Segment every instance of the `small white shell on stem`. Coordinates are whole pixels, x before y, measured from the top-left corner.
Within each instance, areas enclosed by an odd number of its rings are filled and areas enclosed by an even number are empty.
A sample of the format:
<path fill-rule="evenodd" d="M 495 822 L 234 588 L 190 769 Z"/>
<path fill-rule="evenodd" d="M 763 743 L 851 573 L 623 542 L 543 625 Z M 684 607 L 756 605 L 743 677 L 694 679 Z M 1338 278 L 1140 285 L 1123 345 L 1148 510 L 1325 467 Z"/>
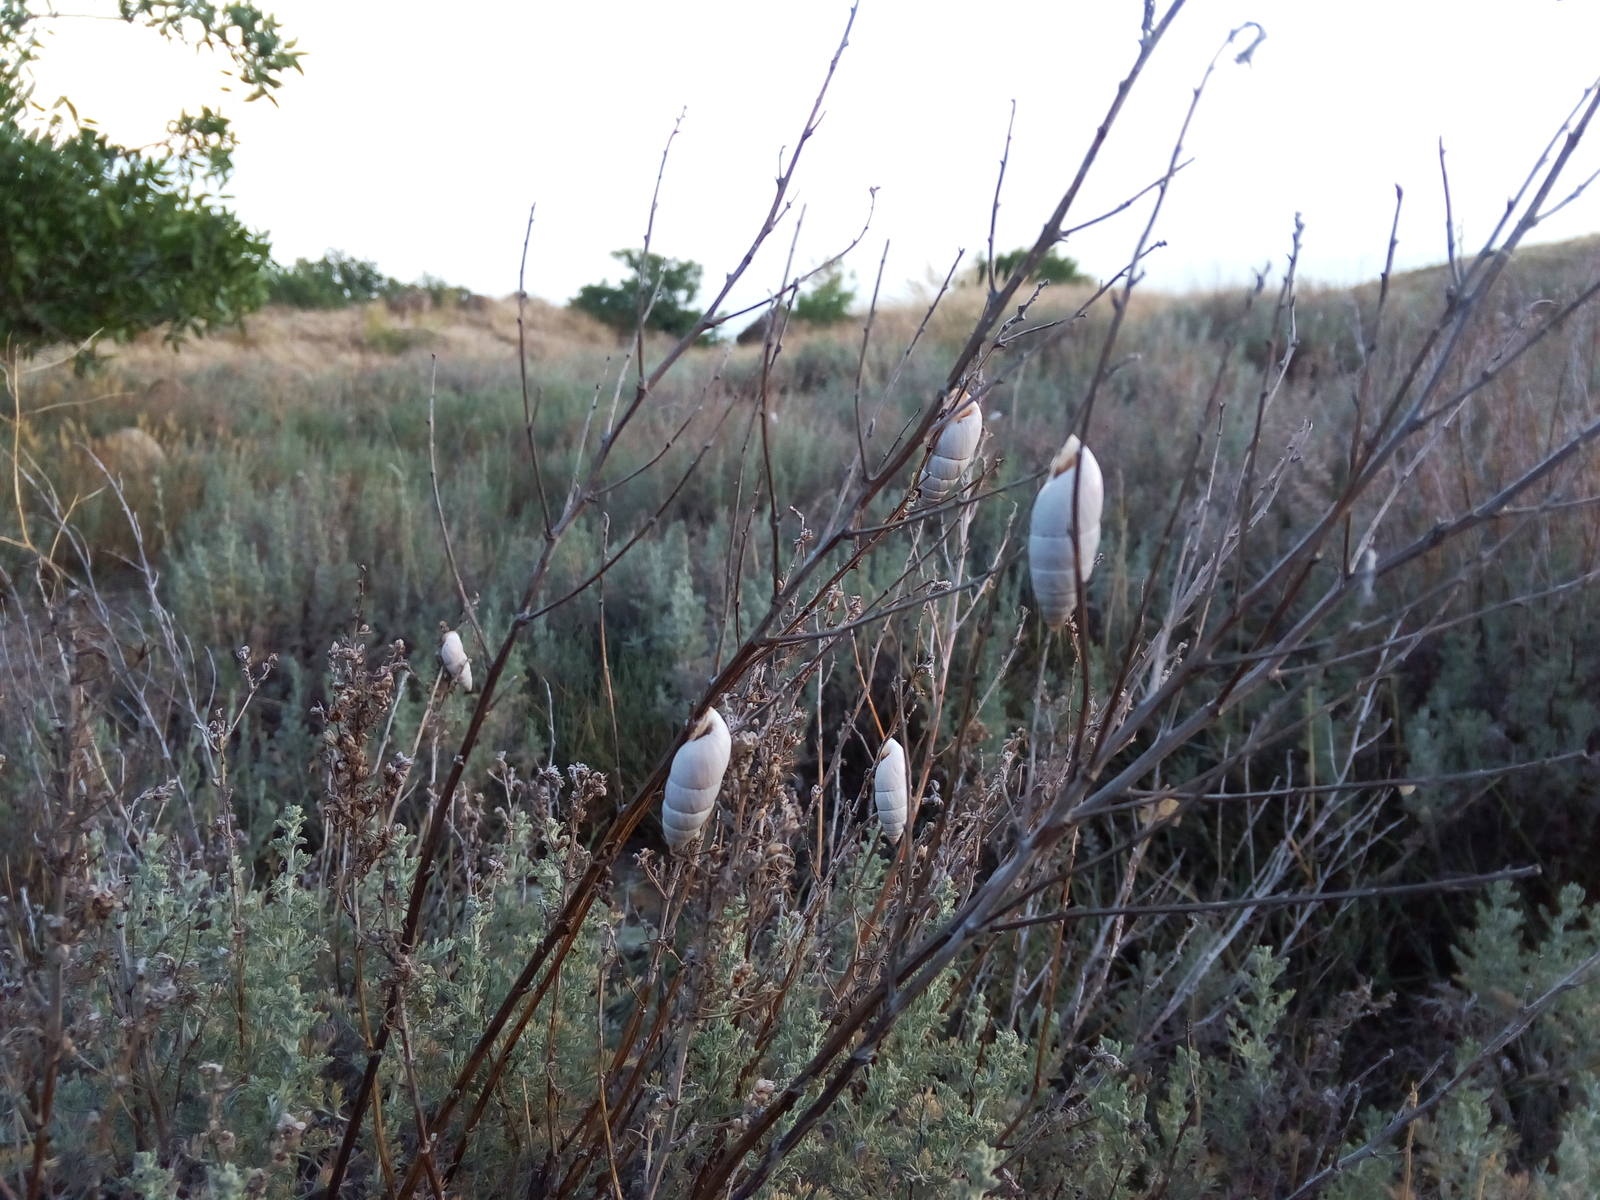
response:
<path fill-rule="evenodd" d="M 906 825 L 908 813 L 908 791 L 906 758 L 902 744 L 890 737 L 884 744 L 881 750 L 874 777 L 875 798 L 878 817 L 886 838 L 892 843 L 898 842 Z"/>
<path fill-rule="evenodd" d="M 957 415 L 945 425 L 935 440 L 932 452 L 922 472 L 919 484 L 921 500 L 926 503 L 938 503 L 956 490 L 964 473 L 974 457 L 983 432 L 983 415 L 976 400 L 968 399 L 964 391 L 956 402 Z"/>
<path fill-rule="evenodd" d="M 713 707 L 698 722 L 689 740 L 680 747 L 674 758 L 665 787 L 662 820 L 664 834 L 671 849 L 679 852 L 698 836 L 711 815 L 731 756 L 731 737 L 722 715 Z"/>
<path fill-rule="evenodd" d="M 442 665 L 454 683 L 470 694 L 473 689 L 473 685 L 470 662 L 458 632 L 452 630 L 445 634 L 439 652 L 439 657 Z"/>
<path fill-rule="evenodd" d="M 1104 490 L 1102 473 L 1094 454 L 1071 435 L 1051 464 L 1051 476 L 1037 496 L 1031 517 L 1029 541 L 1029 565 L 1036 602 L 1048 628 L 1058 630 L 1076 608 L 1078 580 L 1087 581 L 1093 569 L 1099 542 Z"/>

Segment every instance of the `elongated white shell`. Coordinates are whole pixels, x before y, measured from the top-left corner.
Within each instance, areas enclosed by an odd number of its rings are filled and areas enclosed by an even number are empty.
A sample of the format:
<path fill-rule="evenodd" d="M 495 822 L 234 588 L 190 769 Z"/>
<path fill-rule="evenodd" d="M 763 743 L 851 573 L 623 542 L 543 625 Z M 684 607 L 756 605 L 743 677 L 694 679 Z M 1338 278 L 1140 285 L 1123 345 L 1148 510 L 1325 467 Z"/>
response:
<path fill-rule="evenodd" d="M 713 707 L 702 717 L 691 737 L 676 752 L 665 788 L 662 822 L 666 840 L 673 851 L 681 850 L 697 837 L 707 822 L 713 810 L 731 754 L 731 738 L 723 717 Z"/>
<path fill-rule="evenodd" d="M 983 417 L 977 401 L 966 399 L 965 392 L 957 404 L 965 404 L 957 416 L 942 429 L 934 443 L 933 450 L 924 468 L 919 484 L 921 499 L 925 502 L 939 502 L 955 490 L 976 452 L 983 430 Z"/>
<path fill-rule="evenodd" d="M 465 691 L 470 693 L 473 689 L 470 661 L 466 653 L 461 639 L 458 633 L 452 630 L 445 634 L 439 652 L 441 663 L 454 682 Z"/>
<path fill-rule="evenodd" d="M 905 828 L 908 812 L 907 764 L 903 747 L 895 738 L 889 738 L 882 747 L 874 778 L 876 810 L 886 838 L 892 843 L 898 842 Z"/>
<path fill-rule="evenodd" d="M 1029 544 L 1029 564 L 1036 602 L 1048 628 L 1059 629 L 1076 608 L 1078 577 L 1086 582 L 1093 570 L 1099 540 L 1104 491 L 1102 474 L 1094 454 L 1071 435 L 1052 463 L 1052 474 L 1036 498 L 1031 517 Z M 1074 494 L 1076 489 L 1077 524 L 1074 530 Z"/>

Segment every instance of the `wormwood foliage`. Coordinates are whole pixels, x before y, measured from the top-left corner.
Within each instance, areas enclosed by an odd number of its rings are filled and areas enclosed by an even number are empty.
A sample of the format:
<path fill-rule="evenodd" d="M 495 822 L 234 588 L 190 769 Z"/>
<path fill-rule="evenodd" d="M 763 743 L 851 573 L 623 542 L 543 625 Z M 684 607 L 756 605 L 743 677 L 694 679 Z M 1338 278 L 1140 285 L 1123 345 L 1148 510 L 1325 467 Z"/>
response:
<path fill-rule="evenodd" d="M 147 528 L 180 521 L 158 587 L 137 572 L 101 597 L 86 541 L 77 594 L 8 593 L 1 782 L 8 861 L 3 1004 L 7 1180 L 29 1176 L 46 1067 L 58 1076 L 40 1172 L 63 1192 L 305 1195 L 328 1169 L 377 1032 L 395 1022 L 351 1166 L 350 1194 L 377 1194 L 419 1157 L 418 1127 L 452 1091 L 485 1025 L 587 867 L 594 833 L 644 776 L 718 659 L 719 574 L 735 547 L 705 515 L 748 505 L 734 457 L 691 481 L 678 515 L 606 577 L 604 668 L 598 604 L 552 612 L 513 652 L 476 761 L 452 807 L 414 951 L 397 945 L 427 814 L 474 699 L 437 686 L 429 639 L 456 602 L 429 511 L 426 427 L 414 377 L 387 369 L 350 377 L 197 376 L 194 389 L 242 389 L 215 444 L 174 447 Z M 1076 718 L 1076 682 L 1048 674 L 1036 717 L 1029 645 L 1026 579 L 1013 570 L 944 659 L 974 695 L 942 702 L 928 617 L 838 655 L 820 687 L 783 690 L 791 658 L 726 699 L 737 745 L 713 837 L 693 866 L 662 861 L 648 823 L 584 916 L 556 983 L 515 1016 L 525 1029 L 513 1052 L 479 1069 L 448 1129 L 483 1105 L 449 1188 L 468 1194 L 594 1189 L 685 1195 L 705 1165 L 777 1099 L 900 948 L 962 903 L 1006 844 L 1032 737 L 1045 773 Z M 958 958 L 906 1011 L 858 1077 L 765 1185 L 768 1196 L 1078 1195 L 1111 1199 L 1284 1195 L 1392 1113 L 1433 1055 L 1460 1063 L 1591 943 L 1577 900 L 1525 930 L 1509 892 L 1463 926 L 1454 992 L 1403 1019 L 1365 969 L 1371 943 L 1421 937 L 1413 918 L 1389 922 L 1367 909 L 1087 921 L 1002 935 Z M 1117 904 L 1133 879 L 1158 878 L 1209 896 L 1296 886 L 1308 862 L 1343 880 L 1452 836 L 1474 818 L 1478 783 L 1351 793 L 1349 823 L 1301 781 L 1338 779 L 1387 716 L 1353 704 L 1331 709 L 1292 750 L 1280 798 L 1210 822 L 1193 813 L 1138 855 L 1126 850 L 1148 819 L 1136 810 L 1083 829 L 1078 861 L 1104 861 L 1020 912 Z M 1441 639 L 1380 696 L 1414 775 L 1480 769 L 1507 757 L 1503 742 L 1561 753 L 1593 729 L 1585 602 L 1546 604 L 1540 622 L 1498 610 Z M 1587 992 L 1576 992 L 1414 1132 L 1414 1195 L 1581 1195 L 1596 1153 Z M 446 368 L 438 411 L 453 446 L 440 481 L 461 556 L 483 561 L 481 620 L 503 629 L 514 599 L 512 567 L 538 554 L 538 502 L 502 449 L 520 433 L 521 404 L 502 371 Z M 858 670 L 880 720 L 901 708 L 963 757 L 933 774 L 915 846 L 947 810 L 952 829 L 922 865 L 931 906 L 901 915 L 890 854 L 876 838 L 859 732 L 871 728 Z M 1172 464 L 1131 458 L 1092 589 L 1091 686 L 1102 687 L 1153 551 L 1134 518 Z M 779 483 L 809 511 L 849 438 L 827 422 L 849 412 L 852 373 L 816 383 L 813 436 L 773 446 Z M 1499 783 L 1527 831 L 1535 814 L 1583 813 L 1584 770 L 1576 763 Z M 609 535 L 596 519 L 576 524 L 551 569 L 551 596 L 581 583 Z M 1164 372 L 1213 352 L 1160 315 L 1134 332 Z M 1335 1182 L 1352 1196 L 1388 1194 L 1404 1181 L 1404 1138 Z M 1504 559 L 1485 602 L 1527 587 L 1572 546 L 1558 539 Z M 557 373 L 544 376 L 546 411 L 574 441 L 593 390 Z M 1048 377 L 1010 393 L 1011 419 L 1037 433 L 1062 384 Z M 991 562 L 1007 530 L 1003 511 L 963 527 L 970 560 Z M 609 537 L 648 518 L 655 495 L 617 494 Z M 902 566 L 867 561 L 850 587 L 884 589 Z M 361 604 L 379 632 L 348 633 L 362 562 L 371 573 Z M 230 675 L 227 647 L 284 648 L 265 680 L 260 649 Z M 1426 1058 L 1374 1069 L 1378 1036 Z M 1217 749 L 1198 739 L 1171 771 L 1194 772 Z M 737 592 L 750 612 L 765 600 L 759 570 Z M 1333 664 L 1301 709 L 1345 686 Z M 839 591 L 829 612 L 860 613 L 863 598 Z M 698 399 L 673 395 L 662 429 Z M 332 654 L 305 651 L 344 625 Z M 1315 478 L 1293 503 L 1316 510 Z"/>
<path fill-rule="evenodd" d="M 348 1194 L 377 1194 L 419 1160 L 418 1120 L 432 1120 L 465 1070 L 484 1027 L 588 868 L 594 837 L 668 744 L 739 620 L 765 602 L 764 562 L 731 590 L 721 577 L 738 546 L 709 516 L 750 506 L 734 455 L 691 480 L 674 515 L 605 578 L 604 622 L 594 594 L 548 615 L 513 649 L 477 755 L 451 808 L 413 951 L 398 944 L 432 802 L 475 700 L 436 684 L 435 624 L 460 618 L 430 509 L 425 405 L 415 370 L 343 375 L 196 374 L 194 394 L 240 394 L 208 442 L 156 427 L 172 451 L 145 528 L 175 521 L 159 584 L 137 570 L 96 592 L 98 548 L 76 539 L 78 590 L 8 590 L 0 715 L 7 890 L 3 1004 L 7 1180 L 39 1176 L 66 1193 L 312 1194 L 334 1156 L 373 1041 L 392 1029 L 352 1160 Z M 662 860 L 649 818 L 583 915 L 555 983 L 514 1013 L 517 1047 L 480 1065 L 449 1121 L 437 1169 L 463 1194 L 605 1190 L 677 1196 L 785 1091 L 894 957 L 973 893 L 1014 835 L 1028 771 L 1057 772 L 1082 700 L 1071 660 L 1031 642 L 1026 577 L 1013 568 L 969 614 L 950 598 L 810 670 L 799 650 L 723 698 L 737 746 L 710 839 L 692 864 Z M 1109 1199 L 1284 1195 L 1399 1108 L 1401 1088 L 1442 1052 L 1459 1064 L 1590 944 L 1576 901 L 1523 930 L 1511 894 L 1446 934 L 1463 948 L 1453 993 L 1389 1005 L 1371 946 L 1422 938 L 1415 903 L 1393 922 L 1367 906 L 1090 920 L 995 935 L 956 959 L 905 1011 L 862 1070 L 764 1186 L 767 1196 L 1083 1195 Z M 1486 768 L 1515 755 L 1566 753 L 1593 729 L 1588 608 L 1580 593 L 1539 607 L 1541 620 L 1498 609 L 1445 636 L 1360 701 L 1318 708 L 1352 684 L 1332 662 L 1294 703 L 1317 718 L 1304 739 L 1241 770 L 1232 787 L 1276 785 L 1271 802 L 1190 814 L 1154 839 L 1139 807 L 1084 826 L 1080 842 L 1025 883 L 1045 889 L 1016 914 L 1301 888 L 1308 867 L 1336 887 L 1430 850 L 1476 865 L 1451 839 L 1484 811 L 1478 781 L 1425 783 L 1406 795 L 1360 782 L 1398 753 L 1414 776 Z M 1580 1195 L 1596 1150 L 1586 1030 L 1593 992 L 1575 992 L 1413 1133 L 1414 1195 Z M 504 371 L 459 364 L 443 371 L 441 492 L 490 633 L 509 624 L 517 567 L 539 553 L 538 498 L 503 446 L 519 441 L 522 406 Z M 1126 425 L 1112 441 L 1128 448 L 1091 597 L 1090 687 L 1103 689 L 1154 551 L 1136 517 L 1174 468 Z M 875 832 L 867 770 L 880 719 L 945 746 L 910 838 L 929 905 L 901 911 L 895 863 Z M 788 379 L 814 397 L 812 436 L 773 445 L 773 474 L 808 513 L 848 443 L 853 370 L 806 385 L 797 360 Z M 553 562 L 547 596 L 574 589 L 618 532 L 649 520 L 660 492 L 616 493 L 604 521 L 577 522 Z M 1572 762 L 1493 783 L 1544 843 L 1533 818 L 1584 812 L 1585 766 Z M 1215 344 L 1166 311 L 1132 328 L 1164 380 L 1216 372 Z M 1486 605 L 1583 560 L 1574 540 L 1520 544 L 1483 586 Z M 936 580 L 995 561 L 1008 531 L 1005 509 L 951 525 Z M 888 556 L 864 563 L 825 604 L 830 619 L 850 619 L 906 569 Z M 543 376 L 545 414 L 574 442 L 594 393 L 563 368 Z M 1010 418 L 1039 441 L 1063 383 L 1050 375 L 1009 392 Z M 1403 1137 L 1336 1182 L 1377 1196 L 1404 1185 Z M 1189 745 L 1162 778 L 1184 779 L 1250 728 L 1243 719 Z M 1324 479 L 1290 480 L 1290 522 L 1320 509 Z M 60 1080 L 40 1139 L 30 1129 L 50 1071 Z M 702 398 L 688 392 L 664 400 L 664 433 Z M 1593 333 L 1586 325 L 1550 356 L 1559 372 Z M 935 642 L 951 611 L 973 619 L 954 642 Z M 920 393 L 935 389 L 937 364 L 907 369 Z M 1338 805 L 1305 783 L 1350 780 Z M 356 596 L 376 630 L 349 633 Z M 1066 888 L 1047 881 L 1071 861 L 1082 864 Z M 1413 1056 L 1383 1064 L 1378 1039 Z M 1051 369 L 1072 379 L 1070 346 Z"/>
<path fill-rule="evenodd" d="M 53 1178 L 74 1193 L 109 1188 L 120 1175 L 135 1194 L 295 1194 L 337 1130 L 328 1122 L 350 1080 L 385 987 L 398 984 L 406 998 L 405 1050 L 380 1075 L 380 1106 L 401 1146 L 414 1098 L 437 1095 L 464 1058 L 486 1013 L 588 860 L 571 830 L 606 793 L 606 782 L 580 765 L 522 780 L 500 757 L 493 813 L 482 795 L 466 800 L 451 818 L 458 865 L 449 897 L 412 956 L 396 956 L 391 939 L 399 903 L 415 868 L 415 840 L 383 821 L 402 784 L 403 766 L 372 774 L 365 763 L 392 696 L 397 659 L 369 670 L 359 646 L 334 648 L 323 750 L 322 851 L 311 850 L 305 814 L 291 805 L 258 863 L 240 857 L 247 841 L 224 816 L 187 845 L 152 828 L 173 788 L 136 796 L 123 819 L 98 819 L 60 867 L 72 873 L 70 896 L 58 919 L 25 892 L 6 912 L 4 1065 L 21 1079 L 47 1036 L 28 985 L 50 961 L 64 965 L 64 1030 L 72 1050 L 52 1121 Z M 695 1115 L 663 1186 L 684 1186 L 696 1144 L 770 1097 L 816 1047 L 830 984 L 852 943 L 840 926 L 824 932 L 768 895 L 733 900 L 702 929 L 685 931 L 705 967 L 680 969 L 689 1035 L 678 1073 L 654 1069 L 642 1081 L 647 1122 L 678 1106 Z M 793 1177 L 836 1180 L 834 1195 L 905 1180 L 986 1180 L 994 1140 L 1033 1066 L 1016 1034 L 994 1031 L 981 1002 L 969 1001 L 958 1033 L 948 1031 L 948 984 L 918 1001 L 897 1031 L 867 1089 L 843 1108 L 838 1136 L 814 1146 Z M 568 1120 L 595 1102 L 594 1057 L 616 1043 L 622 989 L 605 984 L 618 957 L 642 954 L 660 931 L 614 900 L 592 910 L 566 966 L 573 984 L 549 999 L 531 1038 L 510 1064 L 505 1086 L 524 1111 L 489 1132 L 465 1168 L 480 1194 L 512 1188 L 524 1166 L 529 1130 Z M 861 847 L 828 911 L 835 922 L 867 913 L 884 876 L 884 860 Z M 798 972 L 776 1023 L 755 1021 L 779 973 Z M 739 1065 L 764 1039 L 763 1079 L 740 1076 Z M 782 855 L 756 878 L 779 886 L 794 859 Z"/>
<path fill-rule="evenodd" d="M 1507 866 L 1504 843 L 1484 847 L 1478 802 L 1560 779 L 1562 817 L 1578 825 L 1586 799 L 1595 461 L 1593 280 L 1559 272 L 1531 309 L 1511 261 L 1564 166 L 1548 162 L 1511 228 L 1418 301 L 1357 299 L 1354 348 L 1324 311 L 1310 363 L 1296 368 L 1298 226 L 1270 316 L 1263 286 L 1216 305 L 1173 302 L 1134 322 L 1142 234 L 1108 311 L 1039 308 L 1018 277 L 947 298 L 976 318 L 876 313 L 905 340 L 784 355 L 776 333 L 721 360 L 638 337 L 625 361 L 586 362 L 549 388 L 466 366 L 449 397 L 351 374 L 295 383 L 241 422 L 163 426 L 181 466 L 136 494 L 103 470 L 89 489 L 59 491 L 15 430 L 15 528 L 0 555 L 0 736 L 5 898 L 0 963 L 0 1177 L 23 1194 L 731 1197 L 1290 1197 L 1327 1185 L 1399 1197 L 1580 1192 L 1593 1184 L 1592 920 L 1575 888 L 1524 927 L 1509 889 L 1470 918 L 1437 880 L 1440 864 Z M 1066 416 L 1108 465 L 1104 556 L 1059 633 L 1031 618 L 1023 509 Z M 730 758 L 702 839 L 663 858 L 655 809 L 674 739 L 712 703 L 730 728 Z M 965 393 L 983 398 L 986 427 L 957 492 L 929 507 L 917 487 L 937 430 Z M 889 736 L 908 748 L 912 815 L 892 845 L 874 818 L 872 766 Z M 616 309 L 631 321 L 697 282 L 635 251 Z M 434 663 L 438 620 L 484 668 L 480 693 L 464 697 Z M 1177 7 L 1146 33 L 1111 118 Z M 1074 190 L 1024 257 L 1045 261 Z M 1390 1119 L 1414 1082 L 1426 1123 Z M 153 566 L 141 512 L 172 549 Z M 776 183 L 776 215 L 812 119 Z M 1403 894 L 1406 921 L 1370 915 Z M 1549 660 L 1514 685 L 1517 659 Z"/>
<path fill-rule="evenodd" d="M 1392 1147 L 1352 1169 L 1328 1193 L 1340 1200 L 1383 1200 L 1408 1179 L 1417 1194 L 1445 1197 L 1548 1197 L 1552 1200 L 1575 1200 L 1600 1194 L 1600 1075 L 1600 1036 L 1593 990 L 1565 993 L 1538 1023 L 1416 1126 L 1414 1145 Z M 1600 949 L 1600 908 L 1584 905 L 1581 887 L 1563 888 L 1555 911 L 1541 911 L 1532 922 L 1510 886 L 1501 883 L 1478 909 L 1476 922 L 1456 952 L 1458 971 L 1452 987 L 1441 1000 L 1438 1019 L 1449 1024 L 1458 1040 L 1449 1066 L 1458 1070 L 1506 1020 Z M 1371 1109 L 1362 1120 L 1368 1131 L 1380 1128 L 1387 1116 Z M 1536 1086 L 1534 1081 L 1559 1084 L 1554 1088 Z"/>
<path fill-rule="evenodd" d="M 0 908 L 0 1065 L 9 1081 L 33 1079 L 52 1046 L 52 995 L 61 995 L 59 1086 L 49 1127 L 50 1179 L 67 1193 L 222 1197 L 304 1195 L 342 1132 L 335 1116 L 356 1084 L 390 987 L 403 997 L 398 1047 L 378 1071 L 374 1154 L 356 1172 L 369 1194 L 417 1150 L 414 1113 L 450 1089 L 484 1021 L 590 861 L 577 831 L 610 802 L 607 780 L 580 764 L 521 775 L 504 754 L 448 815 L 450 860 L 414 952 L 401 954 L 394 939 L 416 868 L 417 839 L 387 817 L 423 767 L 402 754 L 378 758 L 407 666 L 398 646 L 376 656 L 349 640 L 329 653 L 312 813 L 287 805 L 258 853 L 227 811 L 189 833 L 170 831 L 169 813 L 192 802 L 174 782 L 132 796 L 87 778 L 103 802 L 69 823 L 78 832 L 51 841 L 58 899 L 25 885 Z M 505 1194 L 534 1179 L 607 1187 L 613 1168 L 625 1194 L 684 1195 L 704 1159 L 787 1086 L 890 945 L 870 935 L 893 862 L 867 828 L 840 846 L 825 890 L 796 870 L 807 836 L 786 779 L 805 726 L 791 711 L 737 732 L 731 796 L 757 816 L 747 836 L 714 853 L 698 884 L 646 851 L 586 914 L 557 986 L 529 1013 L 529 1034 L 503 1064 L 492 1107 L 455 1178 L 466 1194 Z M 1111 1200 L 1278 1194 L 1295 1181 L 1297 1165 L 1356 1137 L 1348 1126 L 1363 1093 L 1341 1061 L 1344 1035 L 1380 1005 L 1360 990 L 1308 1030 L 1296 1028 L 1284 956 L 1256 944 L 1198 993 L 1208 1016 L 1167 1052 L 1152 1053 L 1148 1015 L 1179 981 L 1156 957 L 1145 963 L 1135 1005 L 1111 1004 L 1095 1036 L 1071 1051 L 1058 1029 L 1009 1018 L 1006 959 L 953 966 L 905 1011 L 863 1075 L 766 1185 L 768 1197 L 1062 1195 Z M 1589 1196 L 1600 1148 L 1593 992 L 1575 991 L 1509 1051 L 1511 1057 L 1417 1126 L 1410 1168 L 1417 1196 Z M 1595 917 L 1572 888 L 1531 944 L 1516 893 L 1501 885 L 1458 950 L 1459 974 L 1444 1008 L 1462 1061 L 1516 1008 L 1596 950 Z M 600 1108 L 596 1064 L 622 1052 L 630 1068 L 613 1077 L 606 1110 L 627 1115 L 607 1157 L 550 1158 L 550 1130 L 579 1134 Z M 1526 1126 L 1560 1131 L 1546 1163 L 1520 1161 L 1519 1112 L 1545 1094 L 1520 1082 L 1535 1074 L 1563 1081 L 1569 1100 Z M 1392 1196 L 1405 1166 L 1393 1149 L 1337 1181 L 1338 1197 Z M 977 862 L 945 856 L 928 922 L 954 911 Z M 36 740 L 7 771 L 48 771 L 54 752 L 44 711 Z M 208 735 L 218 757 L 210 786 L 231 794 L 225 719 Z M 1093 968 L 1093 932 L 1074 929 L 1067 957 Z M 662 999 L 654 1029 L 640 1031 L 637 987 Z M 29 1144 L 10 1142 L 0 1165 L 12 1178 L 27 1168 Z M 6 1120 L 21 1120 L 37 1099 L 13 1084 Z M 1196 922 L 1173 950 L 1214 937 L 1222 930 Z M 640 1155 L 630 1127 L 657 1151 Z M 1053 1099 L 1030 1108 L 1041 1083 Z"/>

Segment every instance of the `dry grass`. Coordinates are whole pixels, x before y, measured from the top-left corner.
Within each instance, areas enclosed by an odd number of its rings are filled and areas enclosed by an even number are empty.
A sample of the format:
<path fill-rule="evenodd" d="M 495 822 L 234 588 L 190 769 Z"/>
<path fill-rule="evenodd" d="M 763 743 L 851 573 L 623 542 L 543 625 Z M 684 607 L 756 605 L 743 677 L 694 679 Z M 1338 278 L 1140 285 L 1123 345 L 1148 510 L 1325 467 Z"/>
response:
<path fill-rule="evenodd" d="M 516 297 L 500 299 L 476 298 L 474 303 L 405 316 L 391 312 L 382 301 L 331 311 L 306 311 L 271 307 L 249 317 L 242 330 L 223 330 L 189 341 L 176 356 L 157 333 L 147 334 L 128 345 L 109 348 L 105 354 L 116 370 L 148 377 L 187 374 L 224 365 L 268 363 L 297 371 L 369 367 L 411 347 L 458 359 L 502 359 L 514 356 L 518 336 Z M 580 349 L 603 348 L 615 345 L 615 335 L 585 315 L 532 298 L 524 310 L 528 352 L 535 358 L 561 357 Z"/>

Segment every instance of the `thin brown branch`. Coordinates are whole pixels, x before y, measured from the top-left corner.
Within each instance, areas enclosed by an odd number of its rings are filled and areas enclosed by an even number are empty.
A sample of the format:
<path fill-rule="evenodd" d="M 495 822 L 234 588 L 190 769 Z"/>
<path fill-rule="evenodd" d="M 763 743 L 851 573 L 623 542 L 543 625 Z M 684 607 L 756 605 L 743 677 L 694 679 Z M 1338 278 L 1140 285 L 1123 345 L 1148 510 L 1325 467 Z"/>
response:
<path fill-rule="evenodd" d="M 1010 109 L 1003 151 L 999 166 L 994 196 L 991 206 L 990 223 L 987 241 L 987 258 L 985 264 L 988 291 L 992 296 L 995 290 L 995 232 L 1004 178 L 1008 163 L 1016 110 L 1016 102 L 1014 98 L 1010 101 Z"/>
<path fill-rule="evenodd" d="M 987 927 L 988 932 L 997 933 L 1057 922 L 1157 915 L 1186 915 L 1344 902 L 1394 896 L 1481 889 L 1498 882 L 1533 877 L 1540 874 L 1540 867 L 1530 866 L 1486 874 L 1442 879 L 1408 885 L 1379 885 L 1363 888 L 1311 893 L 1292 893 L 1218 901 L 1166 904 L 1147 904 L 1102 908 L 1074 907 L 1036 916 L 995 923 Z"/>

